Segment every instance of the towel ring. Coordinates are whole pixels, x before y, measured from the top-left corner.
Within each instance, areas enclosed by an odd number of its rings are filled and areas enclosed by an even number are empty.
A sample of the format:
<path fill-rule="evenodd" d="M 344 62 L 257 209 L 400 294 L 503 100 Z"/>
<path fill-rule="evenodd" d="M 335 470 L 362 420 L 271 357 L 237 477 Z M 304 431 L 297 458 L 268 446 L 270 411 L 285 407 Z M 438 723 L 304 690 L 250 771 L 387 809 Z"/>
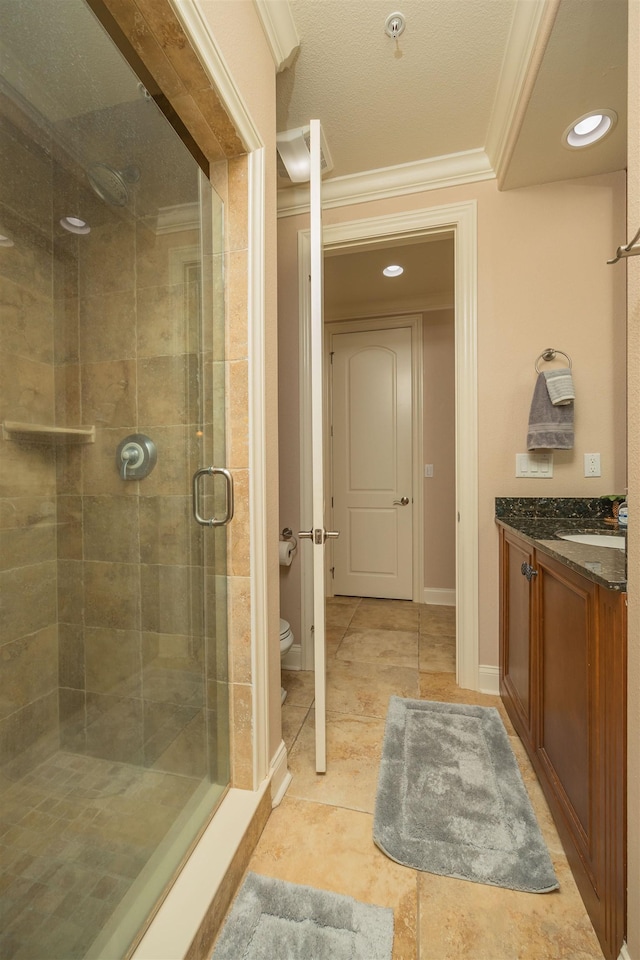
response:
<path fill-rule="evenodd" d="M 572 362 L 570 357 L 566 352 L 552 348 L 546 348 L 537 358 L 535 362 L 535 367 L 536 373 L 540 373 L 539 364 L 540 360 L 544 360 L 545 362 L 549 362 L 553 361 L 558 353 L 565 357 L 568 363 L 569 369 L 572 369 Z"/>

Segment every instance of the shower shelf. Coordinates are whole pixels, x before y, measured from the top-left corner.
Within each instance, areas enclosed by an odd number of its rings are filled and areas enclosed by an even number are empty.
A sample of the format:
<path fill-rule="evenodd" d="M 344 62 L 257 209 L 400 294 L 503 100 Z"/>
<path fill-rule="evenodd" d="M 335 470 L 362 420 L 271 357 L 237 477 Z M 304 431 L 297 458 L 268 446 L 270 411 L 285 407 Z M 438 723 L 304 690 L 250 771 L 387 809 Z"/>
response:
<path fill-rule="evenodd" d="M 76 428 L 68 427 L 62 427 L 33 423 L 10 421 L 4 421 L 2 425 L 3 439 L 8 440 L 30 440 L 34 442 L 41 442 L 45 440 L 78 443 L 95 443 L 95 426 L 85 426 Z"/>

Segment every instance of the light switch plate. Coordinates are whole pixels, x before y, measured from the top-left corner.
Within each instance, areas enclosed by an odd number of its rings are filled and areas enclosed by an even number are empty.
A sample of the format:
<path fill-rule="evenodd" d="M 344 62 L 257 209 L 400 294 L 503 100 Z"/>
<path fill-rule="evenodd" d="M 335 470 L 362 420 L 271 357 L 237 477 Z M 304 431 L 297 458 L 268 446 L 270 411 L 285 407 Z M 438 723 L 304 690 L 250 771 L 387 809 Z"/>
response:
<path fill-rule="evenodd" d="M 553 454 L 549 453 L 525 453 L 523 454 L 516 454 L 516 477 L 525 477 L 531 479 L 545 479 L 553 477 Z"/>

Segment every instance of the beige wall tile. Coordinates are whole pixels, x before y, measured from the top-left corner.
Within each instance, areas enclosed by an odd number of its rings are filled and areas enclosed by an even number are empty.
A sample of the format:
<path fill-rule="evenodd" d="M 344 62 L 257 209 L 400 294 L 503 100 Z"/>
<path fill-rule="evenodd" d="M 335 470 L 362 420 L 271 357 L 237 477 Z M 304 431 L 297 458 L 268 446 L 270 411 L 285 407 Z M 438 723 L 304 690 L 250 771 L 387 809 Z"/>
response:
<path fill-rule="evenodd" d="M 191 497 L 187 495 L 180 496 L 139 496 L 140 556 L 143 563 L 152 564 L 185 564 L 202 562 L 201 531 L 193 522 Z"/>
<path fill-rule="evenodd" d="M 110 561 L 122 563 L 137 563 L 139 559 L 138 497 L 116 496 L 97 497 L 85 496 L 83 500 L 83 526 L 84 560 L 95 560 Z"/>
<path fill-rule="evenodd" d="M 207 773 L 205 711 L 174 704 L 151 702 L 145 699 L 144 706 L 144 762 L 146 766 L 191 777 L 204 778 Z"/>
<path fill-rule="evenodd" d="M 197 328 L 191 329 L 188 320 L 184 315 L 184 308 L 186 293 L 184 284 L 173 284 L 139 287 L 137 297 L 137 354 L 139 358 L 182 355 L 189 352 L 196 353 L 198 346 Z"/>
<path fill-rule="evenodd" d="M 86 735 L 86 751 L 91 755 L 126 763 L 143 764 L 142 713 L 142 700 L 107 696 L 97 693 L 86 693 L 87 718 Z"/>
<path fill-rule="evenodd" d="M 58 365 L 54 368 L 55 388 L 55 423 L 59 426 L 81 426 L 81 369 L 79 365 L 71 363 L 70 364 Z"/>
<path fill-rule="evenodd" d="M 58 748 L 57 718 L 58 714 L 58 695 L 56 691 L 39 698 L 0 722 L 0 767 L 12 762 L 12 766 L 8 772 L 17 778 L 21 777 L 40 761 Z"/>
<path fill-rule="evenodd" d="M 248 357 L 248 254 L 246 249 L 229 251 L 226 256 L 226 278 L 227 316 L 225 357 L 229 360 L 242 359 Z"/>
<path fill-rule="evenodd" d="M 53 624 L 28 636 L 2 645 L 2 694 L 0 698 L 0 718 L 6 717 L 58 688 L 58 646 L 56 625 Z"/>
<path fill-rule="evenodd" d="M 141 636 L 140 631 L 90 627 L 86 626 L 84 644 L 85 658 L 85 687 L 87 691 L 121 697 L 140 697 L 142 692 L 141 647 Z"/>
<path fill-rule="evenodd" d="M 248 245 L 248 162 L 246 157 L 239 157 L 229 161 L 228 168 L 228 192 L 226 249 L 233 252 L 247 249 Z"/>
<path fill-rule="evenodd" d="M 88 561 L 84 563 L 85 615 L 86 626 L 106 627 L 120 629 L 140 629 L 140 591 L 139 572 L 137 564 Z"/>
<path fill-rule="evenodd" d="M 58 611 L 59 622 L 73 624 L 82 624 L 84 615 L 84 565 L 82 561 L 59 559 L 57 565 Z"/>
<path fill-rule="evenodd" d="M 249 431 L 248 420 L 249 384 L 248 361 L 242 360 L 227 363 L 226 441 L 227 451 L 227 464 L 230 469 L 249 468 Z"/>
<path fill-rule="evenodd" d="M 52 560 L 23 566 L 0 573 L 0 594 L 5 599 L 0 609 L 0 635 L 3 645 L 43 629 L 56 622 L 56 562 Z"/>
<path fill-rule="evenodd" d="M 151 426 L 158 425 L 166 426 L 197 422 L 198 407 L 196 402 L 198 366 L 196 357 L 192 355 L 181 355 L 174 357 L 156 357 L 138 360 L 137 367 L 138 403 L 139 421 Z"/>
<path fill-rule="evenodd" d="M 237 469 L 233 471 L 235 494 L 235 513 L 233 519 L 227 528 L 228 534 L 228 551 L 227 568 L 230 576 L 247 577 L 251 575 L 249 547 L 250 543 L 248 491 L 249 475 L 247 470 Z"/>
<path fill-rule="evenodd" d="M 78 624 L 69 624 L 61 623 L 58 627 L 58 657 L 59 683 L 60 687 L 72 688 L 78 690 L 85 690 L 85 684 L 84 626 Z"/>
<path fill-rule="evenodd" d="M 2 390 L 3 419 L 53 425 L 55 416 L 54 399 L 54 371 L 52 365 L 11 354 L 3 351 L 0 355 L 0 382 Z"/>
<path fill-rule="evenodd" d="M 89 235 L 81 238 L 84 242 L 79 245 L 79 294 L 82 299 L 133 289 L 135 282 L 135 231 L 133 221 L 122 220 L 119 212 L 109 213 L 109 220 L 91 230 Z"/>
<path fill-rule="evenodd" d="M 83 556 L 82 531 L 82 499 L 78 496 L 61 494 L 58 498 L 57 525 L 57 554 L 59 558 L 66 559 L 81 560 Z"/>
<path fill-rule="evenodd" d="M 230 724 L 232 776 L 232 786 L 242 789 L 253 789 L 252 729 L 252 691 L 250 685 L 234 684 L 230 685 Z"/>
<path fill-rule="evenodd" d="M 230 670 L 230 680 L 235 683 L 251 683 L 251 578 L 233 576 L 228 578 L 228 639 Z"/>
<path fill-rule="evenodd" d="M 56 553 L 56 524 L 48 522 L 13 528 L 0 531 L 0 570 L 8 570 L 30 564 L 35 560 L 48 561 L 55 559 Z"/>
<path fill-rule="evenodd" d="M 12 282 L 8 278 L 0 277 L 0 339 L 3 351 L 36 361 L 49 364 L 53 362 L 53 304 L 50 296 L 40 295 L 25 287 Z"/>
<path fill-rule="evenodd" d="M 84 297 L 79 300 L 79 354 L 82 363 L 91 363 L 136 358 L 136 302 L 133 288 L 94 296 Z"/>
<path fill-rule="evenodd" d="M 36 444 L 18 441 L 2 441 L 2 455 L 0 459 L 0 498 L 23 498 L 42 497 L 42 503 L 50 503 L 56 492 L 56 453 L 52 444 Z"/>
<path fill-rule="evenodd" d="M 120 360 L 86 364 L 82 364 L 82 421 L 86 424 L 94 424 L 99 427 L 128 427 L 133 428 L 137 421 L 136 406 L 136 365 L 134 360 Z"/>
<path fill-rule="evenodd" d="M 142 617 L 142 630 L 151 632 L 173 634 L 202 636 L 202 588 L 198 568 L 191 568 L 187 566 L 142 564 L 140 568 Z"/>

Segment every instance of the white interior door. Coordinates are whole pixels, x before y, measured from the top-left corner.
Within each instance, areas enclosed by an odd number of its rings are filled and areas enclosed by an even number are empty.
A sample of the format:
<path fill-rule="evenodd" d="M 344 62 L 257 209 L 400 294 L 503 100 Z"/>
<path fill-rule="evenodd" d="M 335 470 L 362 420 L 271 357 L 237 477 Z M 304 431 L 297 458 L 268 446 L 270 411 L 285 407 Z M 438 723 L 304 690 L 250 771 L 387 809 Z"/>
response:
<path fill-rule="evenodd" d="M 334 547 L 334 594 L 411 600 L 413 595 L 412 370 L 412 332 L 409 326 L 332 335 L 331 339 L 332 361 L 332 442 L 334 521 L 343 534 Z"/>
<path fill-rule="evenodd" d="M 326 656 L 325 623 L 325 540 L 329 537 L 337 537 L 337 533 L 325 531 L 323 428 L 323 252 L 322 230 L 320 121 L 312 119 L 310 126 L 311 175 L 310 180 L 310 236 L 311 240 L 310 287 L 311 325 L 310 344 L 312 361 L 310 370 L 311 386 L 312 494 L 311 528 L 300 532 L 299 537 L 310 540 L 313 566 L 313 614 L 316 756 L 316 772 L 326 773 Z"/>

